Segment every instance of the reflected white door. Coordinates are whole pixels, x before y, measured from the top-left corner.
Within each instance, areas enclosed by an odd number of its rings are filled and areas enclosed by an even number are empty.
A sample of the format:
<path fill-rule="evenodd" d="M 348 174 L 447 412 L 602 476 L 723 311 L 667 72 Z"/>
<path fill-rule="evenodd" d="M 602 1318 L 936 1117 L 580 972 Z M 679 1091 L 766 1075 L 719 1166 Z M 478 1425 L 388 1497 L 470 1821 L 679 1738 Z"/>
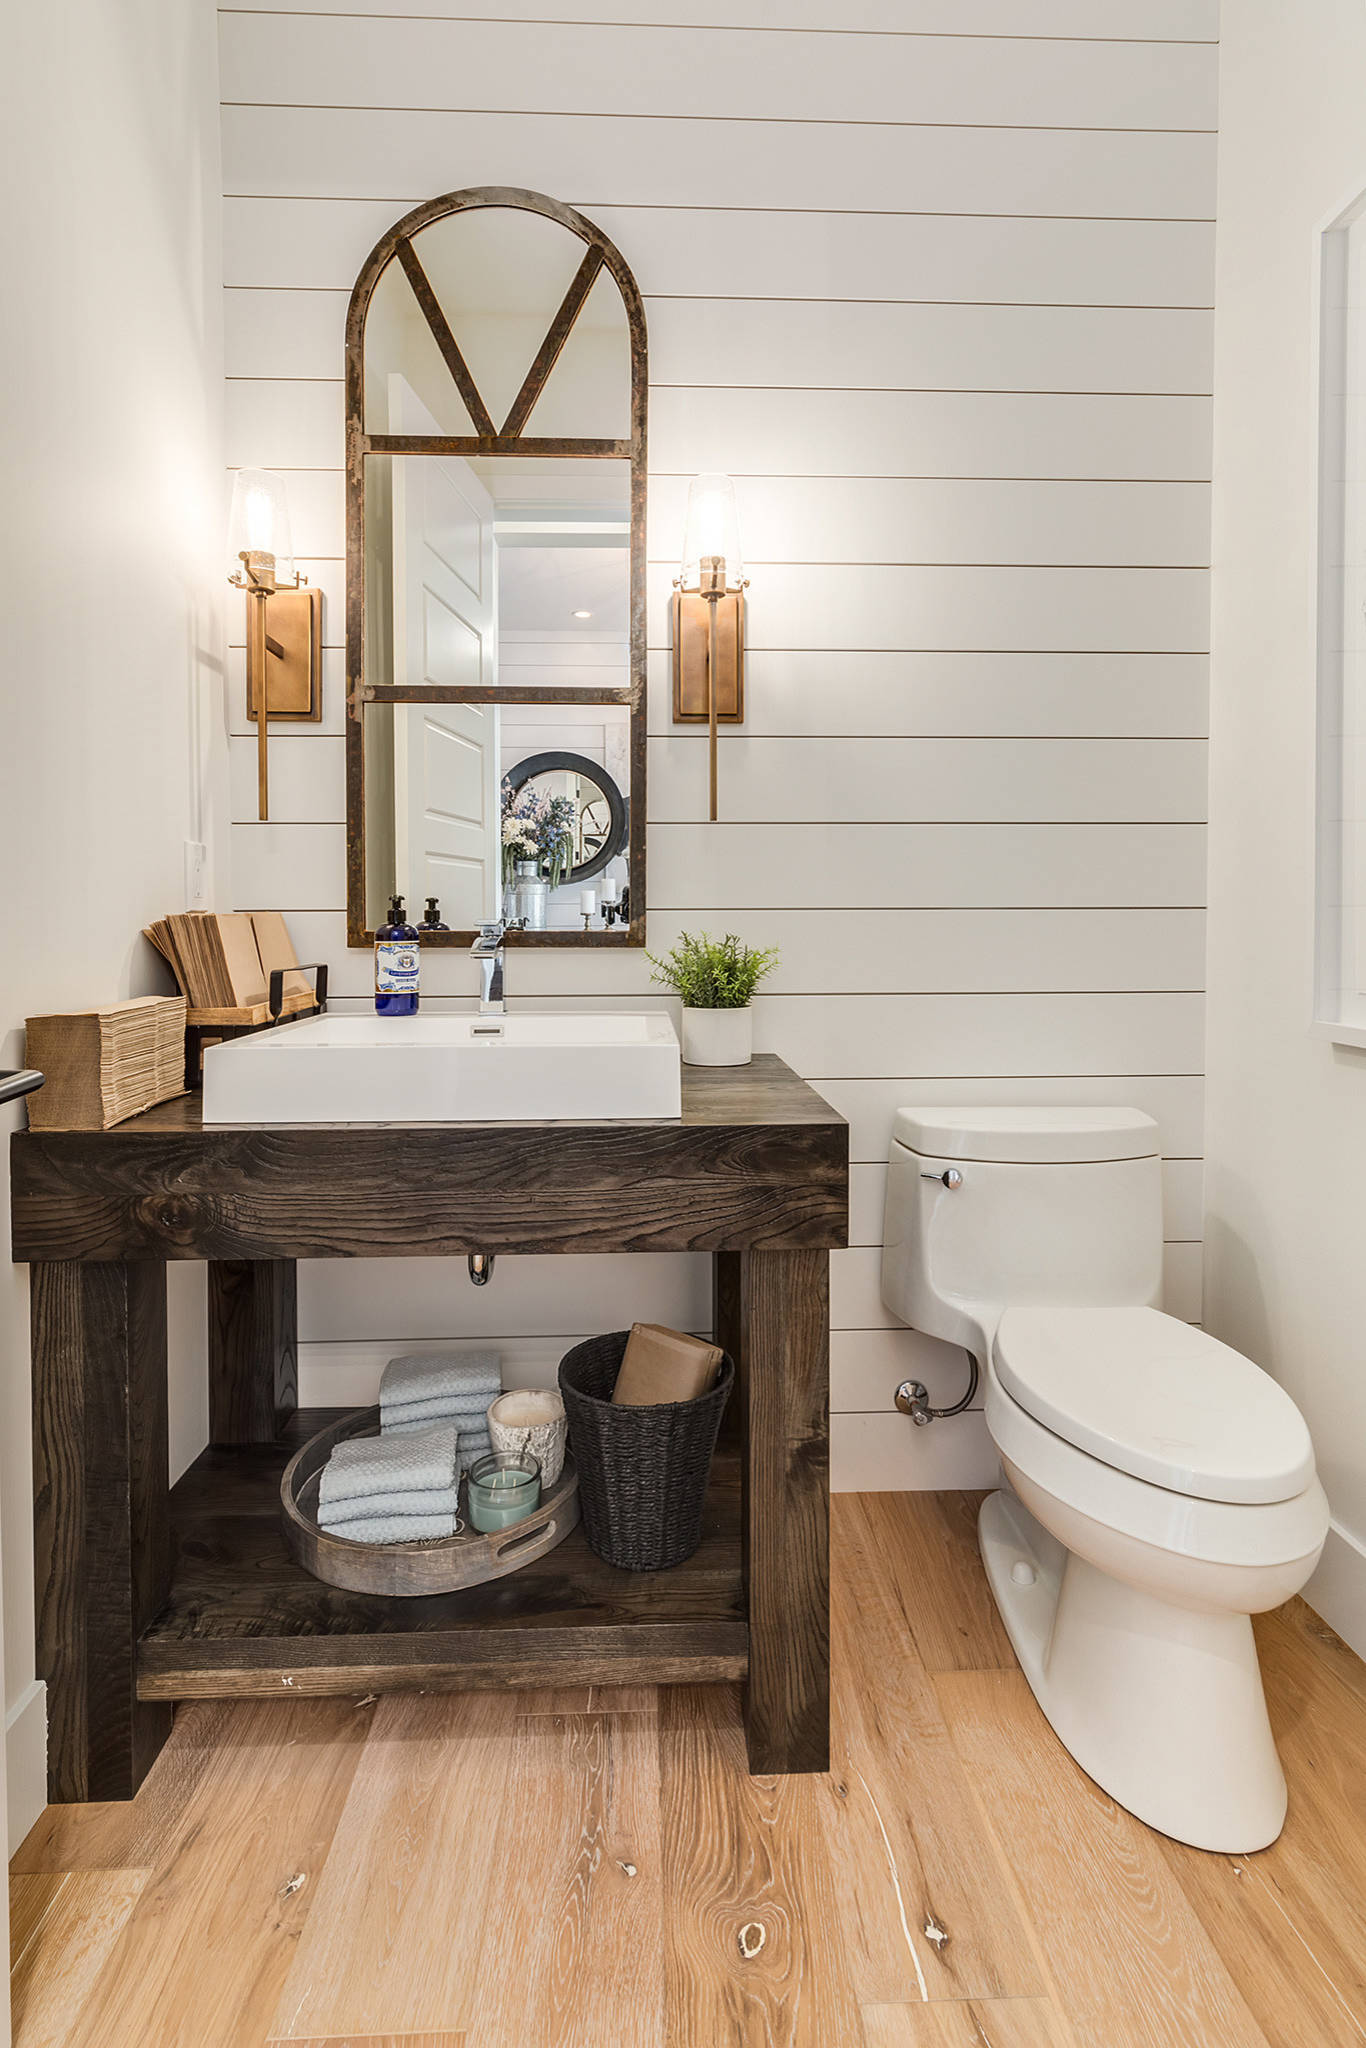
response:
<path fill-rule="evenodd" d="M 491 686 L 496 678 L 496 565 L 492 499 L 466 463 L 455 457 L 406 456 L 393 458 L 394 678 L 397 685 L 450 687 Z M 395 706 L 396 885 L 416 923 L 427 895 L 438 896 L 446 924 L 465 930 L 497 914 L 501 893 L 498 710 L 494 704 L 437 702 Z M 424 410 L 397 378 L 391 379 L 390 412 L 392 431 L 432 431 Z"/>
<path fill-rule="evenodd" d="M 444 921 L 454 929 L 468 929 L 497 915 L 501 891 L 501 852 L 499 840 L 498 708 L 493 704 L 432 703 L 396 706 L 395 755 L 397 887 L 406 897 L 412 923 L 419 921 L 426 896 L 438 896 Z"/>

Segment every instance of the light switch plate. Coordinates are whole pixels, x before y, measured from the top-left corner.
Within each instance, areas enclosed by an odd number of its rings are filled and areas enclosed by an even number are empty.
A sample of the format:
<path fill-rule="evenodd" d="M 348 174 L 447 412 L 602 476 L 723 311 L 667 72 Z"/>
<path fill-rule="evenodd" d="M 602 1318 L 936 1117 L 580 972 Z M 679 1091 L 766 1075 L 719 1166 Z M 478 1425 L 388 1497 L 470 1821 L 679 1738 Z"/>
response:
<path fill-rule="evenodd" d="M 207 849 L 204 843 L 187 840 L 184 844 L 184 888 L 186 909 L 196 909 L 204 906 L 207 893 Z"/>

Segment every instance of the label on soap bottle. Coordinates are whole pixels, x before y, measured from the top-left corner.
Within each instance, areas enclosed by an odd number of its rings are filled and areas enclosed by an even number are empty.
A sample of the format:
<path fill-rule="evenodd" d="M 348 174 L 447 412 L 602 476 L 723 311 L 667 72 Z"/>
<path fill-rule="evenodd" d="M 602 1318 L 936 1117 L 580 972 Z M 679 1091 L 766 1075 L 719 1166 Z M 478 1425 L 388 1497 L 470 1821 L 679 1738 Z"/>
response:
<path fill-rule="evenodd" d="M 419 946 L 411 941 L 377 941 L 375 945 L 375 991 L 382 994 L 417 994 L 419 989 Z"/>

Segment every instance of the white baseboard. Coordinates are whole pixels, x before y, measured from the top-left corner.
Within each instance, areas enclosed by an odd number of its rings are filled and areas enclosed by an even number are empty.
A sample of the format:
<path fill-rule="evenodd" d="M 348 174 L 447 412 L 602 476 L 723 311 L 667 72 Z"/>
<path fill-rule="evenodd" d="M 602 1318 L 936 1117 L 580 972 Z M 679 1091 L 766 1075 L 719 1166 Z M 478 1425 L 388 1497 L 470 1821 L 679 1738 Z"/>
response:
<path fill-rule="evenodd" d="M 7 1856 L 12 1856 L 40 1817 L 47 1802 L 47 1727 L 45 1682 L 34 1679 L 5 1715 L 5 1756 L 8 1834 Z"/>
<path fill-rule="evenodd" d="M 1304 1591 L 1305 1600 L 1357 1655 L 1366 1660 L 1366 1544 L 1336 1523 L 1332 1524 L 1320 1563 Z"/>

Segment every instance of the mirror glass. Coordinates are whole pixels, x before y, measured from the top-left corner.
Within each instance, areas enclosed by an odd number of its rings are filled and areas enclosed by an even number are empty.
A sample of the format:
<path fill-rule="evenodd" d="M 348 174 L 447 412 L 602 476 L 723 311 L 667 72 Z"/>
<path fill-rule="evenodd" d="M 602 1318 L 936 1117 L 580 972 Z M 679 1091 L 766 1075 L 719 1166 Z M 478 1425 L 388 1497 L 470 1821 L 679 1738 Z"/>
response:
<path fill-rule="evenodd" d="M 363 582 L 363 605 L 350 611 L 348 669 L 360 654 L 364 686 L 347 744 L 363 758 L 350 769 L 350 922 L 355 944 L 385 920 L 391 896 L 401 894 L 414 923 L 434 895 L 445 925 L 459 935 L 500 914 L 535 931 L 584 934 L 580 891 L 594 889 L 593 937 L 626 937 L 625 917 L 603 924 L 601 904 L 630 903 L 632 776 L 643 775 L 643 636 L 633 603 L 644 539 L 631 480 L 643 461 L 644 351 L 633 346 L 620 260 L 588 222 L 577 232 L 534 208 L 472 203 L 409 229 L 402 222 L 376 250 L 353 298 L 351 403 L 362 415 L 347 483 L 352 507 L 347 575 Z M 643 844 L 637 844 L 636 912 L 643 911 Z"/>
<path fill-rule="evenodd" d="M 600 906 L 620 902 L 628 889 L 630 707 L 626 701 L 593 702 L 515 698 L 474 701 L 370 702 L 365 708 L 366 791 L 365 828 L 367 920 L 372 929 L 384 922 L 392 894 L 403 894 L 412 922 L 420 921 L 428 897 L 438 898 L 442 921 L 454 930 L 469 930 L 500 915 L 531 930 L 583 931 L 582 889 L 592 887 L 596 900 L 590 930 L 606 930 Z"/>
<path fill-rule="evenodd" d="M 585 255 L 584 245 L 557 221 L 519 208 L 490 207 L 450 214 L 415 232 L 410 241 L 437 306 L 494 428 L 502 430 Z M 386 266 L 370 299 L 364 342 L 365 424 L 367 433 L 439 432 L 460 437 L 486 431 L 458 387 L 409 269 L 397 258 Z M 603 268 L 597 276 L 521 429 L 530 437 L 625 438 L 630 434 L 631 356 L 625 305 L 614 278 Z M 410 411 L 414 398 L 431 424 L 419 424 Z M 390 381 L 397 375 L 413 399 Z"/>

